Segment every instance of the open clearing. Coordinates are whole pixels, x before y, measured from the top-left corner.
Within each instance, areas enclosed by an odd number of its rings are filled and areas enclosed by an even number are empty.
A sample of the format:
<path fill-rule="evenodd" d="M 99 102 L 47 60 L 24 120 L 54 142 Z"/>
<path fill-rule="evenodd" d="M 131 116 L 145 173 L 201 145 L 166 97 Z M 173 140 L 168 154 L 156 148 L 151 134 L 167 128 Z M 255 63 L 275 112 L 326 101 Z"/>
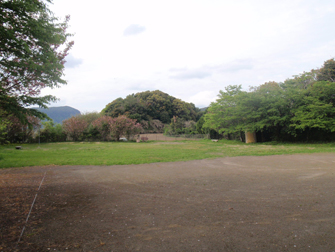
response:
<path fill-rule="evenodd" d="M 335 153 L 321 153 L 254 157 L 232 157 L 194 161 L 115 166 L 55 166 L 5 169 L 0 170 L 0 251 L 207 251 L 335 251 Z M 27 224 L 26 220 L 35 197 L 36 197 Z"/>
<path fill-rule="evenodd" d="M 122 165 L 174 162 L 240 156 L 256 156 L 309 153 L 335 153 L 335 143 L 318 143 L 314 144 L 294 143 L 264 143 L 246 144 L 239 141 L 233 141 L 224 139 L 214 143 L 210 140 L 153 141 L 137 143 L 131 142 L 70 142 L 35 144 L 22 144 L 22 149 L 17 150 L 14 145 L 0 146 L 0 168 L 8 168 L 33 166 L 64 165 L 103 166 Z M 155 135 L 151 133 L 150 137 L 159 137 L 159 134 Z"/>

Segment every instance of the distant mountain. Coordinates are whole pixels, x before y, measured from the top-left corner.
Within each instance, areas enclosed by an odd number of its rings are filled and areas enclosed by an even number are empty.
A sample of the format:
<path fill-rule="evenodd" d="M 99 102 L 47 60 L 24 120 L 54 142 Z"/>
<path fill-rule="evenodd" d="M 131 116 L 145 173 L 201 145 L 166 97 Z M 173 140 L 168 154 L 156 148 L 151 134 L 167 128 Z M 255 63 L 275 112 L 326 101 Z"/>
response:
<path fill-rule="evenodd" d="M 61 124 L 63 120 L 67 119 L 78 114 L 81 114 L 80 111 L 69 106 L 62 106 L 58 107 L 49 107 L 48 109 L 38 108 L 33 108 L 40 111 L 46 114 L 56 123 L 57 123 Z"/>

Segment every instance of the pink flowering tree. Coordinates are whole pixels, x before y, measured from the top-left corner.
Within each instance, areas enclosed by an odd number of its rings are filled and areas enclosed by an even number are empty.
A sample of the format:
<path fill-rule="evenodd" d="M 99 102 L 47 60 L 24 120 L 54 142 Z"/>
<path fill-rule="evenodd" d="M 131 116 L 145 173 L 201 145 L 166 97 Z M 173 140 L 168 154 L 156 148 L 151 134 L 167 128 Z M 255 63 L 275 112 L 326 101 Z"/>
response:
<path fill-rule="evenodd" d="M 73 41 L 69 41 L 71 34 L 67 32 L 69 17 L 65 17 L 64 21 L 60 21 L 53 14 L 49 8 L 52 0 L 43 1 L 39 0 L 19 1 L 6 1 L 0 0 L 0 15 L 1 19 L 0 30 L 1 37 L 0 42 L 0 109 L 5 112 L 5 117 L 13 115 L 25 124 L 29 122 L 28 116 L 35 116 L 41 119 L 47 118 L 46 114 L 34 109 L 28 107 L 32 105 L 46 108 L 49 103 L 57 100 L 55 96 L 50 95 L 40 96 L 42 89 L 59 87 L 67 82 L 63 77 L 65 68 L 66 56 L 73 45 Z"/>
<path fill-rule="evenodd" d="M 135 135 L 139 134 L 143 129 L 141 124 L 136 122 L 136 119 L 129 119 L 133 121 L 131 124 L 129 124 L 125 131 L 124 135 L 126 136 L 128 140 L 132 138 Z"/>
<path fill-rule="evenodd" d="M 67 135 L 70 138 L 74 141 L 78 141 L 83 135 L 84 131 L 87 129 L 88 125 L 87 121 L 85 120 L 80 116 L 74 116 L 70 118 L 63 121 L 63 129 L 64 131 Z"/>
<path fill-rule="evenodd" d="M 131 119 L 123 115 L 116 118 L 113 118 L 113 121 L 111 125 L 111 132 L 117 142 L 123 134 L 124 135 L 129 139 L 134 135 L 137 134 L 141 131 L 142 127 L 139 123 L 136 123 L 136 119 Z"/>
<path fill-rule="evenodd" d="M 18 118 L 12 115 L 8 117 L 7 118 L 7 127 L 6 131 L 7 139 L 8 141 L 13 143 L 16 142 L 26 142 L 33 137 L 34 130 L 40 128 L 40 121 L 37 117 L 31 116 L 27 116 L 27 121 L 26 123 L 22 123 Z"/>
<path fill-rule="evenodd" d="M 97 119 L 92 122 L 92 126 L 96 128 L 100 134 L 102 138 L 103 141 L 107 141 L 111 139 L 111 137 L 112 125 L 114 121 L 112 117 L 108 116 L 103 116 Z"/>

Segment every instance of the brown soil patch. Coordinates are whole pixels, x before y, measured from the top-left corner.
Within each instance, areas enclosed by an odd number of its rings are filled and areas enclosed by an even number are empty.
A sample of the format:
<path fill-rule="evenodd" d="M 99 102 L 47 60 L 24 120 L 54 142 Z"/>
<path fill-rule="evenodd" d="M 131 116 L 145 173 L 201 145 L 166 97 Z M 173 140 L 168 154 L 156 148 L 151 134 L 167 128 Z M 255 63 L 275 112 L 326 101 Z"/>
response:
<path fill-rule="evenodd" d="M 239 157 L 183 162 L 119 166 L 68 166 L 40 167 L 0 170 L 0 251 L 333 251 L 335 247 L 335 192 L 334 188 L 335 174 L 335 154 L 307 154 L 258 157 Z M 28 222 L 25 222 L 36 193 L 38 194 Z M 38 188 L 46 171 L 46 175 L 39 192 Z M 18 240 L 25 225 L 25 230 L 19 244 Z"/>

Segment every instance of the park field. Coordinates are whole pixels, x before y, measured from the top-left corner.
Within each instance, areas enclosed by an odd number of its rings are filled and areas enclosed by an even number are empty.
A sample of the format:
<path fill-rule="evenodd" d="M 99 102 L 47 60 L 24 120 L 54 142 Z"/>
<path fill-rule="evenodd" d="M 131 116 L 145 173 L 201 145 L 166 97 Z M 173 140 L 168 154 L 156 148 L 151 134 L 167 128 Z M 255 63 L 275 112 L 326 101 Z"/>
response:
<path fill-rule="evenodd" d="M 261 156 L 291 154 L 304 153 L 318 153 L 335 152 L 335 143 L 303 144 L 274 143 L 276 142 L 266 143 L 247 144 L 236 141 L 221 140 L 217 143 L 210 140 L 182 140 L 180 141 L 151 141 L 138 143 L 130 142 L 72 142 L 58 143 L 36 144 L 23 144 L 20 150 L 15 149 L 15 145 L 0 146 L 0 168 L 35 166 L 60 165 L 119 165 L 140 164 L 162 162 L 170 162 L 209 159 L 224 157 L 245 156 Z"/>

